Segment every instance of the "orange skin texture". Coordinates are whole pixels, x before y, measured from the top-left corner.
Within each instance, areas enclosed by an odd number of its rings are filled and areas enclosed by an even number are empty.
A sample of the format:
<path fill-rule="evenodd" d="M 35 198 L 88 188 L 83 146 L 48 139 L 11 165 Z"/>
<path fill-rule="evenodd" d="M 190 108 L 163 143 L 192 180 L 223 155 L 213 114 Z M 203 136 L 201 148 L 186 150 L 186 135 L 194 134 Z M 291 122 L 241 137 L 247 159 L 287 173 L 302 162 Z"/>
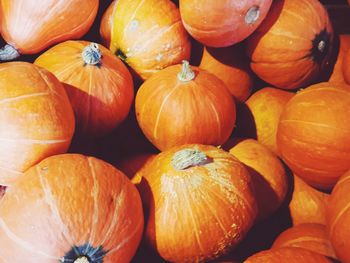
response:
<path fill-rule="evenodd" d="M 246 102 L 250 112 L 253 117 L 255 130 L 256 134 L 257 141 L 268 148 L 276 154 L 279 154 L 276 142 L 276 136 L 279 119 L 282 112 L 284 108 L 287 103 L 294 95 L 294 93 L 279 89 L 270 87 L 265 87 L 255 92 L 250 96 Z"/>
<path fill-rule="evenodd" d="M 248 167 L 252 177 L 256 194 L 256 198 L 259 212 L 258 217 L 260 219 L 268 218 L 270 216 L 280 207 L 284 200 L 288 190 L 288 178 L 283 164 L 277 156 L 267 148 L 254 139 L 245 139 L 235 144 L 229 151 L 232 154 L 239 160 Z"/>
<path fill-rule="evenodd" d="M 100 35 L 102 39 L 104 46 L 109 47 L 111 38 L 111 30 L 113 23 L 113 18 L 115 7 L 116 4 L 118 0 L 114 0 L 108 7 L 105 11 L 102 17 L 100 25 Z"/>
<path fill-rule="evenodd" d="M 1 259 L 15 263 L 25 262 L 32 263 L 36 262 L 49 263 L 58 261 L 62 258 L 75 246 L 80 246 L 87 243 L 96 248 L 100 246 L 107 252 L 102 262 L 112 263 L 117 262 L 129 262 L 135 253 L 141 239 L 144 221 L 141 199 L 136 188 L 123 173 L 104 161 L 98 159 L 77 154 L 63 154 L 50 157 L 29 169 L 12 187 L 8 189 L 0 204 L 1 217 L 0 222 L 0 242 L 2 249 L 0 253 Z"/>
<path fill-rule="evenodd" d="M 257 208 L 250 176 L 244 165 L 228 152 L 213 146 L 194 144 L 190 144 L 172 148 L 159 154 L 146 166 L 141 170 L 142 180 L 138 186 L 141 196 L 149 215 L 145 233 L 146 240 L 165 260 L 173 262 L 202 262 L 217 258 L 225 254 L 242 240 L 254 222 L 257 214 Z M 207 157 L 208 162 L 182 169 L 176 169 L 173 163 L 174 154 L 185 149 L 194 149 L 204 153 Z"/>
<path fill-rule="evenodd" d="M 294 226 L 296 225 L 308 223 L 326 224 L 326 209 L 329 199 L 329 194 L 324 193 L 312 187 L 305 182 L 299 177 L 293 174 L 294 186 L 292 195 L 291 200 L 289 204 L 289 209 L 292 222 Z"/>
<path fill-rule="evenodd" d="M 191 67 L 195 74 L 194 79 L 189 81 L 182 81 L 178 79 L 177 74 L 182 70 L 181 65 L 174 65 L 163 70 L 155 74 L 143 83 L 137 92 L 135 102 L 136 116 L 140 127 L 145 135 L 158 149 L 163 150 L 171 148 L 173 146 L 189 143 L 196 143 L 216 145 L 221 145 L 228 139 L 234 127 L 236 116 L 236 110 L 235 103 L 225 84 L 219 79 L 210 73 L 195 67 Z"/>
<path fill-rule="evenodd" d="M 29 63 L 23 62 L 11 62 L 0 64 L 0 112 L 0 140 L 1 144 L 0 151 L 0 185 L 10 185 L 23 172 L 33 165 L 45 158 L 52 155 L 66 152 L 70 144 L 75 128 L 75 122 L 72 108 L 63 86 L 53 74 L 44 69 Z"/>
<path fill-rule="evenodd" d="M 333 248 L 328 237 L 326 226 L 321 224 L 309 223 L 297 225 L 286 230 L 279 235 L 274 242 L 272 248 L 291 247 L 297 247 L 306 249 L 325 256 L 335 259 L 337 259 Z"/>
<path fill-rule="evenodd" d="M 203 51 L 203 55 L 199 67 L 215 75 L 223 81 L 226 85 L 230 91 L 230 92 L 237 100 L 242 102 L 246 100 L 251 94 L 254 82 L 253 79 L 253 74 L 250 69 L 248 60 L 244 54 L 243 45 L 235 45 L 230 47 L 217 49 L 205 47 Z"/>
<path fill-rule="evenodd" d="M 249 36 L 260 24 L 267 14 L 271 5 L 271 0 L 264 1 L 258 0 L 246 0 L 242 1 L 228 0 L 221 1 L 201 0 L 180 0 L 179 3 L 182 20 L 187 31 L 198 41 L 207 46 L 214 47 L 225 47 L 230 46 L 243 40 Z M 260 13 L 258 19 L 251 23 L 246 23 L 246 16 L 249 10 L 254 7 L 258 7 Z"/>
<path fill-rule="evenodd" d="M 244 263 L 279 263 L 283 262 L 294 263 L 332 263 L 333 261 L 322 255 L 302 248 L 290 247 L 282 247 L 284 248 L 273 249 L 262 251 L 248 258 Z"/>
<path fill-rule="evenodd" d="M 130 110 L 134 96 L 134 92 L 132 76 L 127 68 L 119 58 L 115 56 L 106 48 L 101 45 L 98 46 L 102 53 L 100 65 L 86 65 L 81 55 L 85 47 L 89 46 L 92 43 L 84 41 L 66 41 L 51 48 L 45 52 L 36 59 L 35 64 L 45 68 L 54 74 L 64 85 L 73 107 L 75 113 L 77 124 L 77 133 L 84 137 L 100 137 L 109 133 L 121 123 L 127 116 Z"/>
<path fill-rule="evenodd" d="M 344 57 L 343 61 L 342 70 L 344 78 L 346 84 L 350 85 L 350 49 L 348 49 L 345 54 Z"/>
<path fill-rule="evenodd" d="M 334 66 L 333 71 L 330 77 L 329 82 L 333 82 L 337 83 L 346 84 L 343 73 L 343 60 L 344 62 L 345 55 L 350 48 L 350 35 L 339 35 L 339 40 L 340 44 L 338 54 L 335 65 Z"/>
<path fill-rule="evenodd" d="M 82 37 L 90 28 L 96 16 L 99 5 L 99 0 L 85 0 L 83 6 L 80 0 L 66 0 L 62 1 L 52 0 L 44 0 L 40 1 L 32 0 L 5 0 L 0 2 L 0 31 L 6 42 L 16 48 L 22 54 L 35 54 L 54 44 L 70 39 L 76 39 Z"/>
<path fill-rule="evenodd" d="M 279 1 L 274 1 L 266 18 L 260 26 L 247 41 L 247 53 L 251 60 L 251 68 L 260 78 L 276 87 L 284 89 L 296 89 L 310 84 L 316 81 L 321 77 L 323 72 L 328 65 L 332 49 L 333 35 L 333 30 L 326 10 L 322 4 L 317 0 L 303 0 L 299 1 L 291 0 L 283 0 Z M 312 51 L 313 47 L 313 42 L 318 34 L 325 30 L 329 36 L 328 43 L 322 53 L 324 57 L 319 61 L 314 60 Z M 319 46 L 316 43 L 315 47 Z"/>
<path fill-rule="evenodd" d="M 331 189 L 342 174 L 350 168 L 350 123 L 348 119 L 350 112 L 350 92 L 344 86 L 339 88 L 331 83 L 321 83 L 309 87 L 297 93 L 287 104 L 281 115 L 278 127 L 277 136 L 277 144 L 282 157 L 291 170 L 311 185 L 317 188 L 327 190 Z"/>
<path fill-rule="evenodd" d="M 119 0 L 115 6 L 111 34 L 111 39 L 109 49 L 115 54 L 122 53 L 125 61 L 137 74 L 140 78 L 144 80 L 148 78 L 154 73 L 171 65 L 180 63 L 184 60 L 189 60 L 190 57 L 191 45 L 190 39 L 182 24 L 179 10 L 174 3 L 169 0 Z"/>
<path fill-rule="evenodd" d="M 338 181 L 332 191 L 327 209 L 327 223 L 328 233 L 332 244 L 340 261 L 346 263 L 350 262 L 350 255 L 349 251 L 350 243 L 350 232 L 348 231 L 349 227 L 350 215 L 349 205 L 350 201 L 350 186 L 349 182 L 350 176 L 350 171 L 347 171 Z"/>

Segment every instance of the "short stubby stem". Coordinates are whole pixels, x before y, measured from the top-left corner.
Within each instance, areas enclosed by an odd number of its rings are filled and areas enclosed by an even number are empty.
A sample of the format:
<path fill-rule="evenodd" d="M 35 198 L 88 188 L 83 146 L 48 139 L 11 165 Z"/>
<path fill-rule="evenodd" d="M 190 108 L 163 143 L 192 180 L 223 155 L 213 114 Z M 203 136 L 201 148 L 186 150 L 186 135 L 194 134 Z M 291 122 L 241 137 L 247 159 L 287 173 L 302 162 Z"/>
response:
<path fill-rule="evenodd" d="M 179 151 L 175 153 L 171 161 L 171 162 L 173 166 L 176 170 L 184 170 L 191 167 L 204 165 L 204 164 L 208 163 L 208 158 L 205 153 L 202 152 L 196 149 L 187 148 Z"/>
<path fill-rule="evenodd" d="M 193 70 L 191 68 L 188 61 L 184 60 L 182 64 L 182 66 L 181 70 L 178 74 L 177 76 L 180 81 L 187 82 L 193 80 L 195 78 L 195 74 Z"/>
<path fill-rule="evenodd" d="M 72 263 L 90 263 L 90 261 L 87 257 L 83 256 L 81 257 L 80 257 L 73 261 L 75 262 Z"/>
<path fill-rule="evenodd" d="M 91 65 L 95 65 L 100 64 L 102 57 L 102 53 L 100 49 L 99 48 L 98 44 L 94 43 L 91 43 L 91 44 L 85 47 L 82 53 L 82 56 L 85 63 Z"/>
<path fill-rule="evenodd" d="M 17 49 L 12 46 L 8 44 L 5 45 L 5 46 L 0 49 L 0 61 L 10 61 L 16 59 L 21 55 Z"/>
<path fill-rule="evenodd" d="M 259 19 L 260 15 L 260 10 L 258 6 L 254 6 L 250 8 L 247 12 L 245 16 L 245 23 L 248 24 L 252 24 L 254 23 Z"/>

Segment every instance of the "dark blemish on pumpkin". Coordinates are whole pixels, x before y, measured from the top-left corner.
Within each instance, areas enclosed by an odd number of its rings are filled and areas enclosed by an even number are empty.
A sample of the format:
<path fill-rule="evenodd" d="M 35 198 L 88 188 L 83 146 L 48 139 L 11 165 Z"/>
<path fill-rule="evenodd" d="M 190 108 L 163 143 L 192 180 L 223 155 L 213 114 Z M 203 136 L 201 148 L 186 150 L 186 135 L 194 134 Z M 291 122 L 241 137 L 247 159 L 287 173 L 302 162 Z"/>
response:
<path fill-rule="evenodd" d="M 124 52 L 119 49 L 118 49 L 115 54 L 115 55 L 121 59 L 122 61 L 126 62 L 127 58 L 127 57 Z"/>
<path fill-rule="evenodd" d="M 81 246 L 75 246 L 68 252 L 66 254 L 60 261 L 62 263 L 75 263 L 80 262 L 99 263 L 103 263 L 103 259 L 107 253 L 108 252 L 104 250 L 102 246 L 96 247 L 96 248 L 92 246 L 88 243 L 85 244 Z"/>
<path fill-rule="evenodd" d="M 312 48 L 310 56 L 311 56 L 315 63 L 321 64 L 327 56 L 329 52 L 330 48 L 331 38 L 330 32 L 329 34 L 326 29 L 324 29 L 318 34 L 317 34 L 315 38 L 312 42 Z"/>

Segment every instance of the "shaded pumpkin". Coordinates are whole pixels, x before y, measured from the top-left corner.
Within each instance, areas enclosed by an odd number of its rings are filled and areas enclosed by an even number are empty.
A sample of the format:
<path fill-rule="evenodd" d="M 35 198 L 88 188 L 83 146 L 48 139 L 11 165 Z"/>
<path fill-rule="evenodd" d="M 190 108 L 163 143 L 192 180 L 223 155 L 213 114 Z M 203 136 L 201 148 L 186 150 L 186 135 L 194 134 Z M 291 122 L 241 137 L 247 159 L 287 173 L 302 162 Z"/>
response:
<path fill-rule="evenodd" d="M 317 0 L 302 0 L 298 1 L 290 0 L 279 0 L 274 1 L 268 14 L 263 22 L 247 41 L 247 53 L 251 60 L 251 68 L 259 77 L 268 83 L 276 87 L 284 89 L 294 89 L 309 85 L 314 82 L 318 82 L 328 68 L 333 44 L 333 30 L 326 8 Z"/>
<path fill-rule="evenodd" d="M 115 6 L 118 0 L 113 0 L 115 1 L 112 1 L 105 11 L 101 19 L 101 21 L 99 31 L 102 41 L 103 45 L 107 47 L 109 47 L 111 38 L 111 31 L 113 23 L 113 17 L 115 9 Z"/>
<path fill-rule="evenodd" d="M 83 5 L 80 0 L 62 0 L 64 1 L 48 0 L 37 1 L 35 0 L 5 0 L 0 2 L 0 31 L 3 38 L 8 43 L 4 48 L 0 50 L 0 61 L 16 59 L 21 54 L 35 54 L 54 44 L 70 39 L 77 39 L 82 37 L 91 27 L 95 19 L 99 5 L 99 0 L 86 0 Z"/>
<path fill-rule="evenodd" d="M 350 49 L 345 53 L 342 66 L 342 70 L 344 78 L 346 84 L 350 85 Z"/>
<path fill-rule="evenodd" d="M 148 78 L 154 73 L 169 66 L 180 63 L 183 60 L 188 60 L 190 57 L 191 43 L 188 35 L 182 24 L 179 10 L 173 2 L 169 0 L 118 0 L 114 10 L 113 21 L 111 32 L 110 50 L 130 66 L 143 80 Z"/>
<path fill-rule="evenodd" d="M 45 158 L 52 155 L 67 152 L 75 129 L 75 124 L 73 111 L 67 95 L 63 86 L 53 74 L 42 68 L 27 62 L 8 62 L 0 64 L 0 141 L 1 145 L 0 150 L 0 184 L 5 185 L 9 185 L 23 172 L 33 165 Z"/>
<path fill-rule="evenodd" d="M 51 48 L 38 57 L 35 61 L 36 64 L 45 68 L 54 74 L 64 85 L 74 110 L 76 118 L 77 128 L 77 134 L 84 137 L 101 137 L 109 133 L 121 123 L 128 116 L 134 96 L 133 81 L 130 72 L 120 59 L 115 56 L 107 49 L 101 45 L 85 41 L 66 41 Z"/>
<path fill-rule="evenodd" d="M 158 149 L 163 150 L 168 149 L 173 146 L 189 143 L 194 143 L 220 145 L 224 143 L 229 137 L 234 127 L 236 116 L 235 102 L 224 83 L 214 75 L 204 70 L 195 67 L 191 67 L 187 61 L 184 61 L 183 65 L 177 65 L 171 66 L 155 74 L 143 83 L 136 94 L 135 105 L 137 120 L 141 129 L 145 135 Z"/>
<path fill-rule="evenodd" d="M 230 0 L 222 1 L 200 0 L 180 0 L 179 3 L 182 20 L 186 29 L 191 35 L 196 40 L 207 46 L 214 47 L 226 47 L 242 41 L 250 35 L 261 23 L 267 14 L 271 5 L 271 0 L 262 1 L 254 0 Z"/>
<path fill-rule="evenodd" d="M 339 35 L 339 40 L 340 44 L 339 45 L 339 49 L 335 64 L 331 75 L 328 81 L 330 82 L 341 83 L 346 83 L 344 79 L 343 70 L 343 63 L 345 56 L 347 52 L 350 48 L 350 35 Z"/>

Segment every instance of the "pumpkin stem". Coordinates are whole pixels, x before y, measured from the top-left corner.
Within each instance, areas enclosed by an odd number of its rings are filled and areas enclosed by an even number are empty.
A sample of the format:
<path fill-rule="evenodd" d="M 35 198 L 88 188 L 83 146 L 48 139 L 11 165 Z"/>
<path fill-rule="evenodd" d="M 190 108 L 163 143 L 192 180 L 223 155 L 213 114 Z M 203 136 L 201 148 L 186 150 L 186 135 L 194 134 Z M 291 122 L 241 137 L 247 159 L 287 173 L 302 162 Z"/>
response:
<path fill-rule="evenodd" d="M 254 6 L 252 7 L 248 10 L 246 14 L 245 19 L 246 24 L 252 24 L 258 20 L 260 16 L 260 10 L 258 6 Z"/>
<path fill-rule="evenodd" d="M 96 65 L 100 63 L 101 62 L 102 54 L 101 50 L 99 48 L 98 44 L 94 43 L 91 43 L 91 44 L 85 47 L 82 53 L 82 56 L 85 63 L 91 65 Z"/>
<path fill-rule="evenodd" d="M 318 46 L 317 47 L 320 52 L 324 52 L 326 47 L 326 42 L 323 40 L 321 40 L 318 44 Z"/>
<path fill-rule="evenodd" d="M 17 58 L 21 55 L 18 51 L 17 49 L 16 49 L 12 46 L 8 44 L 5 45 L 5 46 L 0 49 L 0 61 L 9 61 L 13 60 Z"/>
<path fill-rule="evenodd" d="M 173 166 L 176 170 L 182 170 L 195 166 L 200 166 L 205 164 L 209 161 L 207 156 L 202 152 L 198 150 L 194 149 L 187 148 L 179 151 L 175 153 L 171 161 L 171 162 Z"/>
<path fill-rule="evenodd" d="M 182 67 L 181 71 L 179 72 L 177 76 L 180 81 L 187 82 L 193 80 L 195 78 L 195 74 L 190 67 L 189 62 L 185 60 L 183 60 Z"/>
<path fill-rule="evenodd" d="M 81 257 L 80 257 L 73 261 L 75 262 L 72 263 L 90 263 L 90 261 L 87 257 L 83 256 Z"/>

